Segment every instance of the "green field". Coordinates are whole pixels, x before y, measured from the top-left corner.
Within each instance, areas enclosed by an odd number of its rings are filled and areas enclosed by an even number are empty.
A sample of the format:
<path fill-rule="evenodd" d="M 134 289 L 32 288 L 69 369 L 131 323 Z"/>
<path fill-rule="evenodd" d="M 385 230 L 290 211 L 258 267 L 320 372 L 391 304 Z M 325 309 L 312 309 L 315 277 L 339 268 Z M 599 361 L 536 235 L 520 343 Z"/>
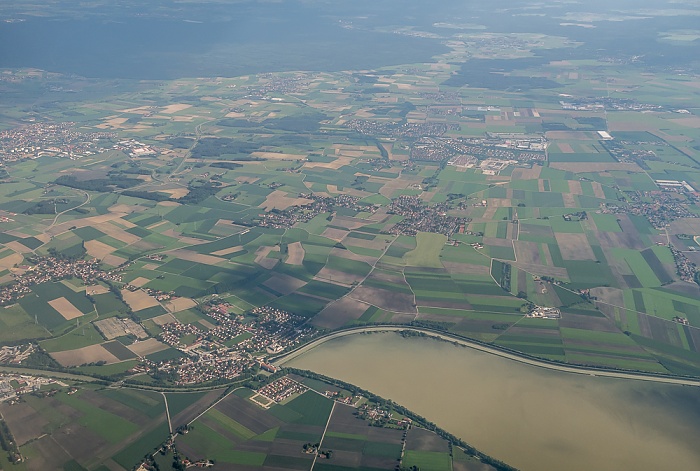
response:
<path fill-rule="evenodd" d="M 404 256 L 407 265 L 414 266 L 418 266 L 434 268 L 441 268 L 440 253 L 446 241 L 446 237 L 441 234 L 421 233 L 416 236 L 417 246 L 414 250 L 407 252 Z"/>

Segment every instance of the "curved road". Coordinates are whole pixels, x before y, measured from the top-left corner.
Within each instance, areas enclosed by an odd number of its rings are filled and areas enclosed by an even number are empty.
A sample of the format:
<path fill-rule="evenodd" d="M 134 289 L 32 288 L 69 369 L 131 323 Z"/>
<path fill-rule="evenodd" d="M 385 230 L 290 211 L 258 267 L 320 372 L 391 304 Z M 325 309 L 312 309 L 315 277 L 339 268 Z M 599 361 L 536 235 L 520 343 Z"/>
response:
<path fill-rule="evenodd" d="M 461 338 L 420 328 L 409 326 L 371 326 L 369 327 L 359 327 L 332 333 L 314 340 L 307 344 L 272 361 L 277 366 L 282 366 L 286 362 L 331 339 L 367 332 L 386 332 L 391 331 L 395 332 L 409 330 L 421 333 L 465 346 L 476 350 L 495 355 L 529 365 L 557 371 L 591 376 L 627 379 L 700 387 L 700 379 L 696 379 L 648 374 L 640 374 L 632 372 L 627 372 L 569 366 L 546 362 L 526 357 L 477 343 Z"/>

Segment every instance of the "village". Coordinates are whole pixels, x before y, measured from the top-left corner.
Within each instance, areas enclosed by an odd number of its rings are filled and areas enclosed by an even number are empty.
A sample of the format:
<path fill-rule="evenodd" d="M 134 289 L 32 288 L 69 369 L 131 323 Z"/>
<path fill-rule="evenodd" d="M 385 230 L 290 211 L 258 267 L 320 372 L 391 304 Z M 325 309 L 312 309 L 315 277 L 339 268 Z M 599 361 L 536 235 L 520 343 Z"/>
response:
<path fill-rule="evenodd" d="M 298 222 L 308 222 L 316 216 L 323 213 L 330 212 L 332 213 L 336 207 L 347 208 L 358 212 L 367 211 L 373 213 L 378 210 L 378 206 L 365 204 L 359 202 L 360 198 L 351 195 L 343 194 L 333 197 L 327 197 L 321 196 L 311 193 L 300 193 L 297 197 L 312 200 L 308 203 L 303 205 L 294 205 L 282 210 L 274 209 L 264 213 L 258 223 L 258 227 L 283 228 L 289 228 Z"/>
<path fill-rule="evenodd" d="M 13 272 L 14 282 L 0 287 L 0 305 L 9 305 L 31 292 L 32 286 L 48 282 L 57 281 L 72 277 L 80 279 L 86 285 L 95 285 L 98 280 L 121 281 L 121 270 L 107 271 L 100 268 L 100 263 L 98 259 L 87 260 L 64 258 L 59 258 L 51 256 L 42 257 L 34 256 L 26 260 L 33 265 L 23 265 Z"/>
<path fill-rule="evenodd" d="M 143 370 L 156 377 L 166 376 L 179 385 L 202 383 L 219 379 L 230 380 L 253 368 L 261 367 L 265 369 L 267 365 L 263 359 L 268 355 L 278 353 L 308 340 L 314 333 L 313 328 L 303 326 L 304 318 L 285 311 L 268 306 L 259 307 L 252 310 L 249 317 L 229 314 L 229 305 L 225 303 L 211 302 L 202 306 L 203 312 L 213 319 L 216 326 L 207 333 L 193 325 L 175 322 L 162 325 L 163 332 L 159 336 L 160 340 L 183 353 L 183 357 L 155 362 L 144 358 L 143 366 L 137 367 L 139 371 Z"/>
<path fill-rule="evenodd" d="M 411 147 L 411 160 L 440 162 L 451 159 L 461 155 L 469 156 L 479 159 L 494 159 L 517 162 L 546 161 L 545 150 L 547 146 L 547 142 L 544 136 L 520 134 L 504 134 L 490 133 L 482 138 L 446 138 L 424 137 L 417 140 Z"/>
<path fill-rule="evenodd" d="M 389 213 L 404 216 L 404 218 L 390 229 L 389 233 L 414 236 L 420 231 L 440 233 L 450 236 L 455 233 L 463 233 L 466 225 L 472 219 L 465 217 L 455 217 L 446 215 L 447 211 L 451 209 L 448 203 L 441 203 L 430 206 L 426 206 L 419 197 L 403 195 L 393 200 L 389 209 Z"/>

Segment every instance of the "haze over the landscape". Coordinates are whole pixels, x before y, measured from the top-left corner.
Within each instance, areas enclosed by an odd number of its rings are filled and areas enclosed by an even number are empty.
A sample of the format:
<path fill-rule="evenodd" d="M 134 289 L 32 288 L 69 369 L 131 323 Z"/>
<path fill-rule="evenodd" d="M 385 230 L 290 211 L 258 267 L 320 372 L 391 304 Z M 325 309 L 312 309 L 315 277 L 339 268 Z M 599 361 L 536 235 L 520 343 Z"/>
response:
<path fill-rule="evenodd" d="M 8 1 L 0 3 L 0 376 L 0 469 L 86 471 L 213 469 L 217 470 L 422 471 L 697 469 L 700 410 L 700 1 L 639 1 L 302 0 Z"/>

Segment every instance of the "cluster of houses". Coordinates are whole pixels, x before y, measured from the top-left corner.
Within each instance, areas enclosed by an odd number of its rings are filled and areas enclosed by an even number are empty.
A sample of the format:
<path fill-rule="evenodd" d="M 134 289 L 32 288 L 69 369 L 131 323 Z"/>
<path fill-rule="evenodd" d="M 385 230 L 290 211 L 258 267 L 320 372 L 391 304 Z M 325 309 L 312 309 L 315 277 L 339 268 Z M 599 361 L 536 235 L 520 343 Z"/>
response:
<path fill-rule="evenodd" d="M 278 403 L 296 394 L 301 394 L 308 390 L 308 388 L 300 383 L 286 376 L 285 376 L 261 388 L 256 392 Z"/>
<path fill-rule="evenodd" d="M 403 137 L 420 138 L 426 136 L 443 136 L 447 131 L 454 130 L 459 130 L 459 124 L 455 123 L 428 122 L 420 123 L 403 123 L 391 121 L 382 121 L 353 119 L 345 123 L 345 126 L 364 135 L 375 136 L 383 136 L 396 138 Z"/>
<path fill-rule="evenodd" d="M 67 259 L 49 256 L 45 257 L 32 257 L 29 261 L 34 264 L 30 266 L 21 266 L 13 271 L 14 282 L 0 287 L 0 305 L 12 304 L 31 291 L 31 286 L 73 277 L 81 279 L 85 285 L 95 285 L 98 280 L 121 281 L 121 274 L 117 271 L 107 272 L 101 269 L 99 260 L 95 259 L 89 260 Z"/>
<path fill-rule="evenodd" d="M 41 157 L 45 155 L 63 157 L 74 159 L 87 155 L 102 153 L 112 148 L 111 141 L 117 137 L 116 133 L 106 132 L 83 133 L 74 130 L 75 123 L 71 122 L 53 123 L 45 123 L 41 122 L 7 130 L 0 131 L 0 161 L 10 162 Z"/>
<path fill-rule="evenodd" d="M 212 302 L 202 305 L 202 311 L 213 320 L 214 328 L 205 331 L 195 325 L 176 322 L 168 323 L 161 326 L 162 332 L 159 336 L 160 340 L 183 353 L 182 357 L 157 362 L 146 360 L 148 371 L 172 374 L 176 384 L 193 384 L 219 379 L 232 379 L 255 366 L 261 364 L 259 357 L 268 354 L 277 353 L 291 346 L 296 345 L 313 334 L 312 327 L 303 327 L 304 318 L 280 309 L 267 306 L 256 308 L 246 317 L 229 313 L 230 305 L 226 303 Z M 237 338 L 241 339 L 233 343 L 229 341 Z"/>
<path fill-rule="evenodd" d="M 390 233 L 413 236 L 419 232 L 428 232 L 441 233 L 449 236 L 464 230 L 464 226 L 472 219 L 469 218 L 448 216 L 447 212 L 450 208 L 447 203 L 439 203 L 434 205 L 426 206 L 418 196 L 402 195 L 392 201 L 389 209 L 389 213 L 404 216 L 403 220 L 394 225 L 389 231 Z"/>
<path fill-rule="evenodd" d="M 283 210 L 273 209 L 261 215 L 258 226 L 262 227 L 281 228 L 287 228 L 291 227 L 298 222 L 308 222 L 316 216 L 323 213 L 332 212 L 337 208 L 347 208 L 358 212 L 365 211 L 373 213 L 378 209 L 378 206 L 359 203 L 360 198 L 345 194 L 341 194 L 334 197 L 321 196 L 311 193 L 300 193 L 297 197 L 312 200 L 307 204 L 291 206 Z"/>

